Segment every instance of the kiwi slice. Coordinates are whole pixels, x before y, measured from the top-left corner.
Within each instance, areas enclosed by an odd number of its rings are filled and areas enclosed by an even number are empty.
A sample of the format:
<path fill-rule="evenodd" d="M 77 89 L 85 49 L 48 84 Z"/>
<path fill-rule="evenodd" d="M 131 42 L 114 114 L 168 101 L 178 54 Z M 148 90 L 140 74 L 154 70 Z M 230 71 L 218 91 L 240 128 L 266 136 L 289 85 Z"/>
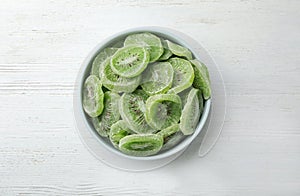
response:
<path fill-rule="evenodd" d="M 195 59 L 196 60 L 190 60 L 190 61 L 192 64 L 194 70 L 195 76 L 193 83 L 193 86 L 196 88 L 201 90 L 203 95 L 203 98 L 206 100 L 210 98 L 211 96 L 210 80 L 208 70 L 206 66 L 202 63 L 199 61 Z"/>
<path fill-rule="evenodd" d="M 177 56 L 184 57 L 189 60 L 193 59 L 192 58 L 192 54 L 189 49 L 186 48 L 172 42 L 168 40 L 166 40 L 167 45 L 169 50 L 175 55 Z"/>
<path fill-rule="evenodd" d="M 178 94 L 181 99 L 182 103 L 182 110 L 183 108 L 186 103 L 188 95 L 190 91 L 193 87 L 188 87 L 190 88 L 186 89 L 183 91 L 179 93 Z"/>
<path fill-rule="evenodd" d="M 175 57 L 168 60 L 168 62 L 172 65 L 174 72 L 174 76 L 172 86 L 170 90 L 169 89 L 169 93 L 173 93 L 176 94 L 188 88 L 193 84 L 194 76 L 194 71 L 192 66 L 190 62 L 181 58 L 179 58 Z"/>
<path fill-rule="evenodd" d="M 164 142 L 162 149 L 161 147 L 161 151 L 165 151 L 170 149 L 182 141 L 186 136 L 180 131 L 178 132 L 177 132 L 171 135 L 165 139 L 165 144 Z"/>
<path fill-rule="evenodd" d="M 150 95 L 152 95 L 160 93 L 164 93 L 168 91 L 172 85 L 173 78 L 174 72 L 171 64 L 167 62 L 160 62 L 149 65 L 145 72 L 143 74 L 143 78 L 141 86 L 146 93 Z"/>
<path fill-rule="evenodd" d="M 113 72 L 110 65 L 110 59 L 108 59 L 104 62 L 104 66 L 101 66 L 100 69 L 100 75 L 103 86 L 112 91 L 119 92 L 125 92 L 129 93 L 134 91 L 139 85 L 141 80 L 141 75 L 131 78 L 126 78 L 118 75 Z"/>
<path fill-rule="evenodd" d="M 155 131 L 155 130 L 150 127 L 147 123 L 145 119 L 144 113 L 146 109 L 145 108 L 145 103 L 148 96 L 145 95 L 145 93 L 141 92 L 143 90 L 137 90 L 136 92 L 132 93 L 124 93 L 121 97 L 120 101 L 119 102 L 119 110 L 122 118 L 128 125 L 128 127 L 137 133 L 151 133 Z"/>
<path fill-rule="evenodd" d="M 193 87 L 188 87 L 190 88 L 186 89 L 178 94 L 180 96 L 182 103 L 182 110 L 185 105 L 187 101 L 188 95 L 189 93 Z M 200 113 L 202 113 L 204 106 L 204 101 L 202 95 L 202 91 L 199 89 L 198 88 L 199 92 L 198 90 L 199 105 Z"/>
<path fill-rule="evenodd" d="M 161 41 L 163 46 L 164 50 L 163 54 L 160 56 L 158 60 L 160 60 L 160 61 L 169 59 L 172 55 L 173 54 L 169 49 L 166 41 L 162 39 Z"/>
<path fill-rule="evenodd" d="M 112 46 L 112 47 L 117 48 L 122 48 L 124 45 L 124 39 L 122 40 L 116 41 Z"/>
<path fill-rule="evenodd" d="M 157 133 L 157 134 L 162 136 L 164 139 L 164 143 L 162 148 L 161 151 L 164 151 L 169 149 L 179 143 L 184 136 L 182 132 L 180 130 L 179 124 L 175 124 L 168 127 L 166 128 Z"/>
<path fill-rule="evenodd" d="M 199 89 L 197 96 L 198 94 L 199 105 L 200 115 L 200 117 L 204 109 L 204 102 L 202 94 L 203 94 L 201 90 L 199 88 L 198 91 Z"/>
<path fill-rule="evenodd" d="M 106 59 L 114 54 L 118 49 L 116 48 L 106 48 L 102 50 L 94 59 L 92 64 L 91 75 L 95 75 L 95 76 L 99 77 L 99 70 L 101 65 Z"/>
<path fill-rule="evenodd" d="M 151 33 L 147 33 L 142 33 L 132 34 L 126 37 L 124 44 L 125 46 L 129 45 L 136 44 L 140 45 L 146 48 L 150 55 L 150 62 L 153 62 L 159 59 L 159 58 L 163 53 L 164 51 L 160 38 Z"/>
<path fill-rule="evenodd" d="M 184 135 L 190 135 L 194 132 L 199 121 L 200 115 L 199 99 L 198 96 L 199 90 L 194 88 L 192 88 L 189 93 L 187 97 L 186 102 L 182 111 L 182 113 L 180 119 L 180 125 L 179 123 L 180 128 Z"/>
<path fill-rule="evenodd" d="M 133 133 L 128 127 L 126 122 L 124 120 L 120 120 L 118 121 L 112 125 L 110 129 L 109 138 L 114 147 L 119 148 L 119 141 L 124 137 Z"/>
<path fill-rule="evenodd" d="M 205 71 L 206 76 L 210 84 L 211 81 L 210 80 L 209 72 L 207 67 L 203 62 L 202 64 Z"/>
<path fill-rule="evenodd" d="M 148 51 L 143 47 L 132 45 L 128 46 L 126 46 L 120 49 L 112 56 L 111 61 L 111 68 L 113 72 L 123 77 L 130 78 L 140 75 L 146 68 L 150 57 Z"/>
<path fill-rule="evenodd" d="M 120 97 L 120 95 L 116 93 L 109 91 L 108 91 L 104 93 L 104 108 L 102 113 L 100 116 L 93 118 L 92 117 L 92 122 L 96 130 L 101 136 L 106 137 L 109 135 L 109 132 L 111 125 L 118 121 L 120 118 L 119 110 L 118 108 L 118 104 Z"/>
<path fill-rule="evenodd" d="M 149 96 L 143 89 L 137 89 L 132 93 L 134 94 L 142 97 L 144 99 L 142 100 L 147 100 Z"/>
<path fill-rule="evenodd" d="M 119 143 L 119 148 L 123 153 L 134 156 L 147 156 L 155 154 L 160 151 L 161 148 L 163 144 L 163 137 L 159 135 L 155 134 L 132 134 L 134 135 L 129 135 L 122 138 Z"/>
<path fill-rule="evenodd" d="M 180 131 L 179 124 L 175 123 L 177 124 L 174 124 L 158 132 L 157 134 L 162 136 L 164 139 L 164 144 L 165 142 L 165 138 L 166 138 L 175 133 L 179 131 Z"/>
<path fill-rule="evenodd" d="M 83 90 L 83 96 L 82 94 L 83 102 L 83 107 L 85 112 L 91 117 L 96 117 L 100 115 L 102 113 L 104 105 L 103 107 L 103 104 L 104 94 L 101 87 L 102 87 L 102 85 L 99 79 L 99 78 L 94 75 L 90 75 L 85 81 L 84 83 Z"/>
<path fill-rule="evenodd" d="M 160 130 L 168 127 L 174 124 L 178 123 L 179 120 L 181 115 L 181 109 L 182 105 L 181 100 L 179 96 L 175 94 L 158 94 L 149 97 L 146 102 L 146 109 L 145 118 L 147 123 L 153 128 L 157 130 Z"/>

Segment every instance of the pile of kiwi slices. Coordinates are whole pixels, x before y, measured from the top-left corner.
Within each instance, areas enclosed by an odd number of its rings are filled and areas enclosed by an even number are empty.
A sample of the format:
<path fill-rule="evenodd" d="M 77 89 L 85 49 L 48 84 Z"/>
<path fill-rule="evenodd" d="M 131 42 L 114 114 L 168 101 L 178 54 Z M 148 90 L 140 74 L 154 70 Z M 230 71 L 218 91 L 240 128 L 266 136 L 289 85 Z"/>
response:
<path fill-rule="evenodd" d="M 195 59 L 189 49 L 153 34 L 145 32 L 128 35 L 124 40 L 104 49 L 97 54 L 93 61 L 90 74 L 84 82 L 82 100 L 84 110 L 89 117 L 99 135 L 106 138 L 111 142 L 114 147 L 126 154 L 134 156 L 149 156 L 170 149 L 180 142 L 185 136 L 193 134 L 196 128 L 203 110 L 203 105 L 204 101 L 210 98 L 211 94 L 209 74 L 206 65 Z"/>

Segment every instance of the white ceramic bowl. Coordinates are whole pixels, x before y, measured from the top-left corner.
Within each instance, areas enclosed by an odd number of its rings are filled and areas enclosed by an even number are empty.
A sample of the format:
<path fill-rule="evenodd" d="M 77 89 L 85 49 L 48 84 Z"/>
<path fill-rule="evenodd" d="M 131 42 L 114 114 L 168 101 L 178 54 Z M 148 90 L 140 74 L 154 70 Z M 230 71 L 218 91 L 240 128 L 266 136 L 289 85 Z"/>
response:
<path fill-rule="evenodd" d="M 79 112 L 79 114 L 74 114 L 83 120 L 85 125 L 86 131 L 90 131 L 95 138 L 99 141 L 99 148 L 104 147 L 110 151 L 110 152 L 122 157 L 137 160 L 156 160 L 166 158 L 171 156 L 182 152 L 186 149 L 202 130 L 205 123 L 208 117 L 209 111 L 210 111 L 211 99 L 204 101 L 204 109 L 202 114 L 198 125 L 195 131 L 192 135 L 186 137 L 178 144 L 172 148 L 168 150 L 151 156 L 143 157 L 139 157 L 127 155 L 115 148 L 113 146 L 109 140 L 98 135 L 91 122 L 88 115 L 86 115 L 82 107 L 82 88 L 85 80 L 88 76 L 90 72 L 93 60 L 98 53 L 105 48 L 123 39 L 128 35 L 134 33 L 145 32 L 149 32 L 169 40 L 173 42 L 181 45 L 189 49 L 193 54 L 196 59 L 200 59 L 198 55 L 192 47 L 192 43 L 188 43 L 180 34 L 183 34 L 173 30 L 161 27 L 142 27 L 138 28 L 135 28 L 124 31 L 111 36 L 104 40 L 95 47 L 89 54 L 84 61 L 80 70 L 78 74 L 76 83 L 75 85 L 79 88 L 75 91 L 74 98 L 74 111 Z"/>

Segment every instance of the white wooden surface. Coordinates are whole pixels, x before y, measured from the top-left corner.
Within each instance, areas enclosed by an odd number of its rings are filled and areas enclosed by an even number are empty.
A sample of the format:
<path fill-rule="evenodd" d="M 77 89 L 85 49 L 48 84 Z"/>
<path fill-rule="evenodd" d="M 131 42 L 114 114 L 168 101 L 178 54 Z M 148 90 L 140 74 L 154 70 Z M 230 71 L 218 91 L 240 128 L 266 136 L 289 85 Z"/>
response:
<path fill-rule="evenodd" d="M 192 0 L 188 1 L 176 0 L 149 1 L 143 0 L 97 0 L 77 1 L 1 0 L 0 6 L 0 195 L 46 194 L 53 195 L 74 195 L 78 194 L 99 195 L 300 195 L 300 18 L 300 1 L 296 0 L 279 1 L 225 0 Z M 96 160 L 83 146 L 75 129 L 72 113 L 72 100 L 73 86 L 77 72 L 84 58 L 97 42 L 112 34 L 127 28 L 147 25 L 154 25 L 170 27 L 186 33 L 202 43 L 215 59 L 221 69 L 226 85 L 228 97 L 228 109 L 224 129 L 219 141 L 211 153 L 204 158 L 198 158 L 195 151 L 189 150 L 181 157 L 166 167 L 146 173 L 130 173 L 113 169 Z"/>

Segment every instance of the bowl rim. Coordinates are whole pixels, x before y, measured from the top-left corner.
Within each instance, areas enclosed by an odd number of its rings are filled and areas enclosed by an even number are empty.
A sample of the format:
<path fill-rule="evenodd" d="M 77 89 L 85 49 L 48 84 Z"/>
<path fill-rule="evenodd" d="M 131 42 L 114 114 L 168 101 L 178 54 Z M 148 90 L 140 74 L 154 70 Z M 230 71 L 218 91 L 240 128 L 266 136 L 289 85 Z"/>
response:
<path fill-rule="evenodd" d="M 101 145 L 111 152 L 122 157 L 137 160 L 156 160 L 165 158 L 176 154 L 186 149 L 199 134 L 203 128 L 208 118 L 211 106 L 211 98 L 207 100 L 204 100 L 204 108 L 200 120 L 194 133 L 184 138 L 181 142 L 170 149 L 154 155 L 144 157 L 132 156 L 123 153 L 108 143 L 106 138 L 101 137 L 94 128 L 88 121 L 87 116 L 84 111 L 82 105 L 82 89 L 87 73 L 90 70 L 92 62 L 97 54 L 102 50 L 110 45 L 115 42 L 119 39 L 133 33 L 148 32 L 161 36 L 166 37 L 171 40 L 183 46 L 188 48 L 192 53 L 196 59 L 200 59 L 197 53 L 186 41 L 177 34 L 178 33 L 183 34 L 172 29 L 163 27 L 151 26 L 132 28 L 125 30 L 119 32 L 108 37 L 96 45 L 89 53 L 81 65 L 81 68 L 78 74 L 75 87 L 77 86 L 76 92 L 74 93 L 76 100 L 74 107 L 79 107 L 80 117 L 83 119 L 85 127 L 88 129 Z"/>

